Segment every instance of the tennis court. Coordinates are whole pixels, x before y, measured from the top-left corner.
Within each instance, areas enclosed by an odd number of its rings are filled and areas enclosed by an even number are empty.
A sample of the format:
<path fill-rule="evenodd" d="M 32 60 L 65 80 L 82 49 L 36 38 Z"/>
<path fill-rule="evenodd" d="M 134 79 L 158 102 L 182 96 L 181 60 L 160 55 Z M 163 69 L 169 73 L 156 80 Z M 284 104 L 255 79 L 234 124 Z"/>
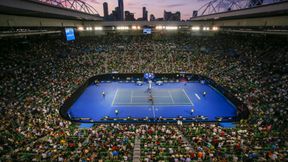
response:
<path fill-rule="evenodd" d="M 190 99 L 184 89 L 155 89 L 151 90 L 151 94 L 147 89 L 117 89 L 113 100 L 112 103 L 113 106 L 117 106 L 122 105 L 122 106 L 127 105 L 125 106 L 134 105 L 132 106 L 139 105 L 156 105 L 154 106 L 161 105 L 173 106 L 178 105 L 193 105 Z"/>
<path fill-rule="evenodd" d="M 87 118 L 91 119 L 95 122 L 103 122 L 103 118 L 108 117 L 112 119 L 124 119 L 129 117 L 135 119 L 139 119 L 150 118 L 154 119 L 159 118 L 176 118 L 180 116 L 184 118 L 192 118 L 198 116 L 206 116 L 208 121 L 215 121 L 217 117 L 232 117 L 236 115 L 236 108 L 229 100 L 215 89 L 209 85 L 198 82 L 190 82 L 186 84 L 178 82 L 167 82 L 160 86 L 153 83 L 151 92 L 147 91 L 149 83 L 145 83 L 140 86 L 132 82 L 102 82 L 98 85 L 92 84 L 88 86 L 78 99 L 74 103 L 68 111 L 70 117 L 75 118 Z M 202 95 L 204 91 L 208 94 L 205 96 Z M 191 113 L 191 109 L 195 109 L 193 113 Z M 105 91 L 105 95 L 101 94 Z M 116 109 L 119 113 L 115 113 Z"/>

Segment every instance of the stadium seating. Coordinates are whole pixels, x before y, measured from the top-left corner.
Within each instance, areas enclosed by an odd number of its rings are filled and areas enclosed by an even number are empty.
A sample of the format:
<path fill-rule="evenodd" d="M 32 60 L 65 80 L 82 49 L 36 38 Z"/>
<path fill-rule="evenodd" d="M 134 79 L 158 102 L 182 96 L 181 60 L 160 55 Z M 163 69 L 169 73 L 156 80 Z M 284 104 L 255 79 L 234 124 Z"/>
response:
<path fill-rule="evenodd" d="M 201 159 L 219 161 L 245 161 L 252 160 L 265 161 L 269 160 L 282 161 L 287 161 L 287 121 L 288 77 L 287 72 L 288 52 L 287 39 L 280 37 L 220 34 L 213 37 L 199 37 L 183 36 L 165 37 L 156 40 L 152 37 L 138 36 L 122 36 L 116 35 L 82 38 L 72 43 L 67 43 L 58 38 L 28 38 L 24 40 L 0 40 L 0 60 L 1 64 L 0 105 L 0 149 L 1 161 L 11 160 L 34 161 L 77 161 L 81 160 L 92 161 L 129 161 L 133 159 L 134 144 L 136 139 L 140 138 L 140 160 L 146 161 L 159 160 L 168 161 L 172 160 L 185 161 Z M 219 127 L 216 123 L 196 123 L 179 125 L 117 124 L 99 124 L 89 129 L 79 129 L 76 124 L 62 119 L 59 115 L 59 108 L 63 103 L 77 88 L 81 84 L 90 77 L 102 73 L 110 73 L 114 71 L 125 73 L 138 73 L 150 71 L 157 73 L 177 72 L 184 71 L 208 76 L 227 89 L 236 97 L 247 105 L 251 113 L 249 119 L 238 123 L 236 128 L 228 129 Z M 97 47 L 106 49 L 100 52 L 96 52 Z M 117 46 L 124 46 L 124 50 L 119 50 Z M 187 50 L 188 45 L 192 50 Z"/>

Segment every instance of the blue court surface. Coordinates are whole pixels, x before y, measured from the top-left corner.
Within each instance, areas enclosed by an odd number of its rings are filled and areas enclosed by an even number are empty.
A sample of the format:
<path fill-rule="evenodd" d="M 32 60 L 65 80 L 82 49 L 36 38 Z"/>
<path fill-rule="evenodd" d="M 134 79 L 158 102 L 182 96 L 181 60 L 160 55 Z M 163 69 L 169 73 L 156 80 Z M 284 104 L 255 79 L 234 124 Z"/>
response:
<path fill-rule="evenodd" d="M 88 118 L 96 122 L 101 122 L 105 116 L 111 118 L 117 119 L 130 117 L 134 119 L 141 118 L 150 118 L 154 119 L 159 118 L 177 118 L 180 116 L 184 118 L 191 118 L 199 116 L 207 117 L 206 121 L 215 121 L 219 118 L 235 117 L 237 114 L 237 110 L 234 104 L 209 84 L 202 84 L 196 81 L 187 83 L 177 82 L 167 82 L 160 86 L 153 83 L 152 90 L 148 92 L 148 83 L 144 83 L 141 87 L 132 82 L 114 82 L 101 82 L 99 85 L 91 84 L 74 103 L 68 111 L 69 116 L 72 118 Z M 119 110 L 117 115 L 114 110 Z M 204 97 L 203 92 L 207 92 Z M 104 91 L 105 95 L 101 95 Z M 194 112 L 190 112 L 193 108 Z"/>

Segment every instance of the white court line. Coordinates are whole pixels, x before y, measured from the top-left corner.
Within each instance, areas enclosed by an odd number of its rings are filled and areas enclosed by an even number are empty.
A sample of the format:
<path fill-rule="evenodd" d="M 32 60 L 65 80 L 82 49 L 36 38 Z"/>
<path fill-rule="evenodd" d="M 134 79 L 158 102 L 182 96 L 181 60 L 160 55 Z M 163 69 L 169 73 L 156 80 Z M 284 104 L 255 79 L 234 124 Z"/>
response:
<path fill-rule="evenodd" d="M 117 89 L 112 102 L 112 107 L 114 104 L 114 102 L 118 93 L 118 89 Z"/>
<path fill-rule="evenodd" d="M 171 99 L 173 104 L 175 103 L 173 98 L 169 90 L 168 93 Z"/>
<path fill-rule="evenodd" d="M 154 105 L 152 107 L 154 119 L 156 117 L 155 112 Z"/>
<path fill-rule="evenodd" d="M 194 104 L 189 97 L 184 89 L 181 90 L 185 93 L 186 96 L 189 100 L 192 106 L 194 107 Z"/>
<path fill-rule="evenodd" d="M 196 93 L 195 92 L 195 96 L 199 99 L 197 100 L 201 100 L 200 96 Z"/>
<path fill-rule="evenodd" d="M 132 100 L 134 92 L 133 89 L 130 96 L 130 102 L 132 105 Z"/>
<path fill-rule="evenodd" d="M 129 104 L 125 103 L 118 103 L 114 105 L 118 105 L 123 106 L 130 107 L 128 106 L 135 108 L 135 105 L 140 106 L 146 107 L 152 104 L 148 103 L 135 103 L 135 102 L 131 104 L 127 103 Z M 176 105 L 175 103 L 175 105 L 167 103 L 159 103 L 155 104 L 157 106 L 162 107 L 160 106 L 171 107 L 179 107 L 183 106 L 183 107 L 185 106 L 186 107 L 190 105 L 193 105 L 191 104 Z M 150 107 L 149 109 L 151 109 Z"/>
<path fill-rule="evenodd" d="M 133 96 L 133 98 L 146 98 L 150 96 L 148 96 Z M 161 97 L 164 98 L 169 98 L 171 96 L 154 96 L 152 97 L 161 98 Z"/>
<path fill-rule="evenodd" d="M 138 97 L 138 98 L 142 97 L 145 98 L 143 97 L 148 97 L 148 95 L 146 96 L 132 96 L 133 98 Z"/>

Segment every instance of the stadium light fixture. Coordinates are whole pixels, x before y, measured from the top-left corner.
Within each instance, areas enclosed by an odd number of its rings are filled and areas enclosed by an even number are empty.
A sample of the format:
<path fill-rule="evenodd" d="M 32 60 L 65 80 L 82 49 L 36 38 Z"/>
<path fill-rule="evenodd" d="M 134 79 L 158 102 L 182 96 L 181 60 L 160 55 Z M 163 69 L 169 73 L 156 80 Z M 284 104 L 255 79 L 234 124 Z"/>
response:
<path fill-rule="evenodd" d="M 215 27 L 212 27 L 213 32 L 214 31 L 218 31 L 219 29 L 220 28 L 213 26 Z"/>
<path fill-rule="evenodd" d="M 204 32 L 205 31 L 209 31 L 211 29 L 208 27 L 203 27 Z"/>
<path fill-rule="evenodd" d="M 165 26 L 162 26 L 158 25 L 157 27 L 156 25 L 156 30 L 161 30 L 165 29 Z"/>
<path fill-rule="evenodd" d="M 166 30 L 178 30 L 178 27 L 176 26 L 166 26 Z"/>
<path fill-rule="evenodd" d="M 132 30 L 137 30 L 137 26 L 132 26 Z"/>
<path fill-rule="evenodd" d="M 77 30 L 82 31 L 85 29 L 82 27 L 78 27 Z"/>
<path fill-rule="evenodd" d="M 88 31 L 92 31 L 92 27 L 86 27 L 87 32 Z"/>
<path fill-rule="evenodd" d="M 192 31 L 199 31 L 200 29 L 200 27 L 198 26 L 194 26 L 190 29 L 192 29 Z"/>
<path fill-rule="evenodd" d="M 103 27 L 94 27 L 94 30 L 97 31 L 102 31 L 103 29 Z"/>
<path fill-rule="evenodd" d="M 139 26 L 132 26 L 132 30 L 140 30 L 142 28 Z"/>
<path fill-rule="evenodd" d="M 118 30 L 129 30 L 129 27 L 127 26 L 119 26 L 115 28 Z"/>

